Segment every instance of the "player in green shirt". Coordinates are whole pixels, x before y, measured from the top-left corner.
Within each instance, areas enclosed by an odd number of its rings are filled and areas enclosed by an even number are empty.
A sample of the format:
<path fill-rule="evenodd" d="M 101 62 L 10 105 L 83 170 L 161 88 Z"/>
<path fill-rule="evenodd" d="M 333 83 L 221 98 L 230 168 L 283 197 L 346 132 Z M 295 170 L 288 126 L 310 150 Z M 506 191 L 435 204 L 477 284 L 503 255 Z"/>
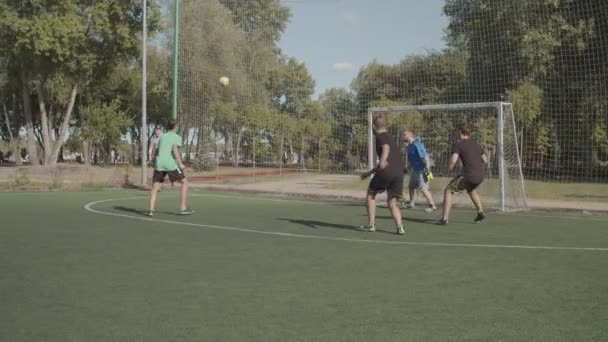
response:
<path fill-rule="evenodd" d="M 188 183 L 183 171 L 185 167 L 181 159 L 180 149 L 182 145 L 182 138 L 176 132 L 177 125 L 175 121 L 171 120 L 168 125 L 168 132 L 161 135 L 157 148 L 157 155 L 155 161 L 153 180 L 153 184 L 150 196 L 149 216 L 154 216 L 155 210 L 155 205 L 157 193 L 165 179 L 168 176 L 171 183 L 177 182 L 181 184 L 180 195 L 180 214 L 184 215 L 188 215 L 193 212 L 187 208 L 187 201 Z"/>

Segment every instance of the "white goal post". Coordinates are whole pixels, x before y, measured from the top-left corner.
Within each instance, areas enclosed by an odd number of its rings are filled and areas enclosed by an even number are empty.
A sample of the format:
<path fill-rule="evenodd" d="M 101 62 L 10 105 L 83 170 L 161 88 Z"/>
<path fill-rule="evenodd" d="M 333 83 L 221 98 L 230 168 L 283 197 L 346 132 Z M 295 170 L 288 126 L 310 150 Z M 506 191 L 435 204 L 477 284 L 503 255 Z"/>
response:
<path fill-rule="evenodd" d="M 457 127 L 464 123 L 471 128 L 473 138 L 477 140 L 483 140 L 482 146 L 490 158 L 490 171 L 488 177 L 488 182 L 491 188 L 487 188 L 486 194 L 496 198 L 495 207 L 501 211 L 528 209 L 523 172 L 512 104 L 505 102 L 485 102 L 480 103 L 443 104 L 373 107 L 368 110 L 368 165 L 370 169 L 374 167 L 377 157 L 375 152 L 372 125 L 374 116 L 380 113 L 387 114 L 393 131 L 399 136 L 402 130 L 406 128 L 413 128 L 417 135 L 421 136 L 422 141 L 430 151 L 440 156 L 440 162 L 447 164 L 444 156 L 449 155 L 451 144 L 450 137 L 455 138 L 454 133 Z M 440 169 L 445 165 L 435 165 Z M 443 173 L 448 176 L 447 172 Z"/>

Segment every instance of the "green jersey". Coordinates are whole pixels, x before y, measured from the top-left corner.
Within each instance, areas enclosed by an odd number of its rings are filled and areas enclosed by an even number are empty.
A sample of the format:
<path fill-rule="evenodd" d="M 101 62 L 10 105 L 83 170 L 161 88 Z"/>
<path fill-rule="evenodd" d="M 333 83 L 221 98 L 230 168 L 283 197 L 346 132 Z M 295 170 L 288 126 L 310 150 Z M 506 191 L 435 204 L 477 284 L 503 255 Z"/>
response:
<path fill-rule="evenodd" d="M 173 154 L 173 146 L 182 147 L 182 139 L 179 135 L 174 132 L 168 132 L 161 135 L 157 148 L 157 155 L 156 159 L 155 170 L 160 171 L 174 171 L 179 169 L 176 159 Z"/>

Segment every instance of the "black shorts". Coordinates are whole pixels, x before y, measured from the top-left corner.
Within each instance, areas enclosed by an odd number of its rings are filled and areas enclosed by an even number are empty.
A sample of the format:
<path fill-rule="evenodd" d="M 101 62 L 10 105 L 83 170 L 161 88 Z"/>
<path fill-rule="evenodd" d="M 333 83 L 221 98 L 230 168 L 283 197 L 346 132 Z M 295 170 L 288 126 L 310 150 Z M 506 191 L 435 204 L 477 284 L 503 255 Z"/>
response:
<path fill-rule="evenodd" d="M 395 176 L 375 175 L 370 182 L 368 189 L 368 193 L 378 194 L 386 191 L 389 199 L 395 198 L 399 199 L 403 199 L 403 190 L 404 178 L 402 174 L 400 174 Z"/>
<path fill-rule="evenodd" d="M 447 187 L 453 194 L 463 192 L 461 191 L 466 191 L 469 193 L 473 192 L 484 180 L 474 182 L 466 179 L 464 176 L 458 176 L 451 180 Z"/>
<path fill-rule="evenodd" d="M 186 178 L 184 174 L 181 170 L 177 169 L 178 170 L 170 171 L 163 171 L 155 170 L 153 176 L 153 182 L 156 183 L 163 183 L 166 177 L 168 176 L 171 183 L 178 182 Z"/>

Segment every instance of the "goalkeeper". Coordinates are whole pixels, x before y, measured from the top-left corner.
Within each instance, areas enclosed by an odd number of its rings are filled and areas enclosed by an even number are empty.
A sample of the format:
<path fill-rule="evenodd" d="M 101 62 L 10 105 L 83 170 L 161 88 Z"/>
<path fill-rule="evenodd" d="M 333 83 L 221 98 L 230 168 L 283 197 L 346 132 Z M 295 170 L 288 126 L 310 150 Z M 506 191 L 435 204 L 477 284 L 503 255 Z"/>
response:
<path fill-rule="evenodd" d="M 432 178 L 432 174 L 430 170 L 430 159 L 422 142 L 416 136 L 412 129 L 407 129 L 404 133 L 404 139 L 407 144 L 406 155 L 407 156 L 405 170 L 410 172 L 409 185 L 409 198 L 410 200 L 406 207 L 411 209 L 415 208 L 415 200 L 416 190 L 420 191 L 428 202 L 428 208 L 425 209 L 426 212 L 432 212 L 437 209 L 429 189 L 429 182 Z"/>

